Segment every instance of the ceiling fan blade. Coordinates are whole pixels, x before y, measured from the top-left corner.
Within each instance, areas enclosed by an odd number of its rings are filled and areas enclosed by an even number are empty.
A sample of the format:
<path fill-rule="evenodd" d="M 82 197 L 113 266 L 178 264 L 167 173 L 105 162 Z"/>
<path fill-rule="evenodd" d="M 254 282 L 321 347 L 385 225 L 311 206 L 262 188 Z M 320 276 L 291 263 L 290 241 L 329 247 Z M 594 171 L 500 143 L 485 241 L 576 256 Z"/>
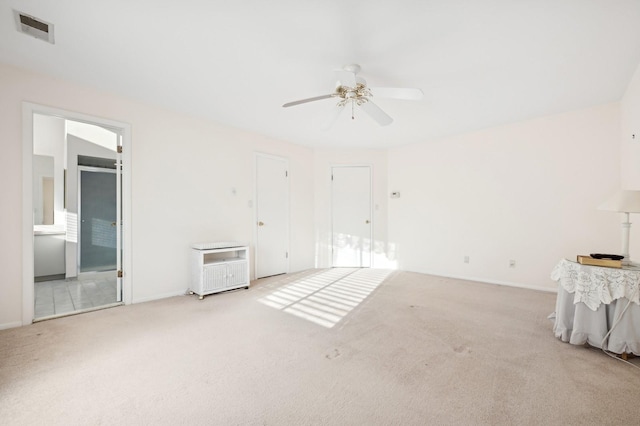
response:
<path fill-rule="evenodd" d="M 330 98 L 334 96 L 333 94 L 327 94 L 329 95 L 325 95 L 304 99 L 286 103 L 282 106 L 285 107 L 289 107 L 297 105 L 315 101 L 326 99 Z"/>
<path fill-rule="evenodd" d="M 330 129 L 337 120 L 343 111 L 344 111 L 345 107 L 344 105 L 340 106 L 337 105 L 334 109 L 331 114 L 327 120 L 323 125 L 320 130 L 326 131 Z"/>
<path fill-rule="evenodd" d="M 368 114 L 375 121 L 382 126 L 390 125 L 393 121 L 393 119 L 381 109 L 371 101 L 369 101 L 362 104 L 360 108 Z"/>
<path fill-rule="evenodd" d="M 421 100 L 424 95 L 421 89 L 415 88 L 402 88 L 380 87 L 371 87 L 370 89 L 371 93 L 374 98 L 387 98 L 391 99 L 412 100 Z"/>
<path fill-rule="evenodd" d="M 345 70 L 336 70 L 335 73 L 339 85 L 352 88 L 355 88 L 357 84 L 356 76 L 353 72 Z"/>

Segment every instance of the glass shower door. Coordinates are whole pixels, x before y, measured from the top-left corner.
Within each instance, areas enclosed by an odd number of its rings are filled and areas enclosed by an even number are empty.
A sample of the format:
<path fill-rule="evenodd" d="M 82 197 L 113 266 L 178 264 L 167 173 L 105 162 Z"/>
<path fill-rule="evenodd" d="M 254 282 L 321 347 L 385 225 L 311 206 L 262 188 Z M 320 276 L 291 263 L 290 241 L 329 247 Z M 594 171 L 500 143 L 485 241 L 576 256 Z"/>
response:
<path fill-rule="evenodd" d="M 79 272 L 90 272 L 113 271 L 117 270 L 117 232 L 119 228 L 117 224 L 117 181 L 116 170 L 85 167 L 80 168 L 79 191 L 80 196 L 79 209 L 80 218 L 79 223 Z"/>

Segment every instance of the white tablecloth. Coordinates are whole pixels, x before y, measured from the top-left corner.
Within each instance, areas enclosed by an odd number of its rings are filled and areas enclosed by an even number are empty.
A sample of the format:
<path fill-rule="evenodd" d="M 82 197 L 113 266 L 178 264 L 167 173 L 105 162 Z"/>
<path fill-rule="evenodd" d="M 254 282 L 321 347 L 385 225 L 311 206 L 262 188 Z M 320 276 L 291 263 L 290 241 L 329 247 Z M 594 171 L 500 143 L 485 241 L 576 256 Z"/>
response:
<path fill-rule="evenodd" d="M 600 348 L 604 338 L 624 309 L 629 305 L 619 322 L 612 331 L 605 345 L 605 349 L 615 353 L 633 353 L 640 356 L 640 305 L 638 288 L 640 284 L 640 269 L 616 269 L 583 265 L 563 259 L 553 270 L 551 278 L 559 282 L 554 329 L 554 334 L 563 341 L 578 345 L 588 344 Z"/>

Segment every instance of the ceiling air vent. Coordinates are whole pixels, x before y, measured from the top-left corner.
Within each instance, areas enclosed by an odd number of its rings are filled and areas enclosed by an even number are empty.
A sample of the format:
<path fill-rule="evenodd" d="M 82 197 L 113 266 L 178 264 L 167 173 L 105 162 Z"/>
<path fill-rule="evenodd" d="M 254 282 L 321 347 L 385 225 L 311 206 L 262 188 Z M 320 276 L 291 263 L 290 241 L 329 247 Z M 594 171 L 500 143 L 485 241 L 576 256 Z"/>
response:
<path fill-rule="evenodd" d="M 34 17 L 15 10 L 13 10 L 18 31 L 34 37 L 48 42 L 54 45 L 54 35 L 53 31 L 54 27 L 53 24 L 46 22 Z"/>

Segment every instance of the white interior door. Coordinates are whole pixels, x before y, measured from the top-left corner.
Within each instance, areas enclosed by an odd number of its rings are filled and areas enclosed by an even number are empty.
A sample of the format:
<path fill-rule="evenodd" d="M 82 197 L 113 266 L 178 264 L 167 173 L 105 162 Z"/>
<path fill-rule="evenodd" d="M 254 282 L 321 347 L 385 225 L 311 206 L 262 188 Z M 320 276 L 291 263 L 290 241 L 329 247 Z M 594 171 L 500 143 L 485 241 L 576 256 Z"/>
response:
<path fill-rule="evenodd" d="M 256 161 L 256 279 L 288 272 L 288 232 L 289 228 L 288 205 L 288 164 L 286 159 L 260 154 L 256 154 Z"/>
<path fill-rule="evenodd" d="M 371 267 L 372 228 L 371 219 L 371 171 L 369 166 L 340 166 L 332 168 L 332 266 L 337 267 Z"/>

